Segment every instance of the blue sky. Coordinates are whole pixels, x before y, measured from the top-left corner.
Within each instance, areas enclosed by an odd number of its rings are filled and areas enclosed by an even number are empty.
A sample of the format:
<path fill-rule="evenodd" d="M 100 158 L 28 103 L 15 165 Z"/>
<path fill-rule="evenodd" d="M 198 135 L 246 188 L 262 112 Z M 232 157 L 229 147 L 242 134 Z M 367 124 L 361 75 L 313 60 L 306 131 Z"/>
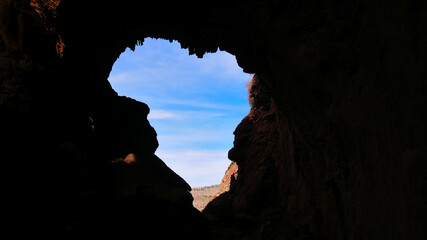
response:
<path fill-rule="evenodd" d="M 148 119 L 157 132 L 160 145 L 156 153 L 166 164 L 181 176 L 193 187 L 206 186 L 220 183 L 225 171 L 230 163 L 227 157 L 227 152 L 232 146 L 234 138 L 232 133 L 238 124 L 249 111 L 246 84 L 252 76 L 243 72 L 237 64 L 234 56 L 224 51 L 218 51 L 212 54 L 206 54 L 201 60 L 194 55 L 189 56 L 188 50 L 181 48 L 179 43 L 146 38 L 143 46 L 136 47 L 134 53 L 129 49 L 122 53 L 114 65 L 109 77 L 109 81 L 118 94 L 130 97 L 148 104 L 151 110 Z"/>

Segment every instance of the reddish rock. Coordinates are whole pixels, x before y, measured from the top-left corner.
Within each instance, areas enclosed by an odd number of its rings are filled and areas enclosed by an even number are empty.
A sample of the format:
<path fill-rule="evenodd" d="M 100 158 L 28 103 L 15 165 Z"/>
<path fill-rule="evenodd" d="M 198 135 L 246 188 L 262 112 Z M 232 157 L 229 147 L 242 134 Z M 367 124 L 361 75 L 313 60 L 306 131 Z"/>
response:
<path fill-rule="evenodd" d="M 299 235 L 313 235 L 309 230 L 308 222 L 303 219 L 299 219 L 297 224 L 290 224 L 294 219 L 295 213 L 313 207 L 305 202 L 311 202 L 310 197 L 301 192 L 304 186 L 296 173 L 296 167 L 294 163 L 293 141 L 291 133 L 292 126 L 278 109 L 276 104 L 272 98 L 268 96 L 266 90 L 256 75 L 252 81 L 249 97 L 252 103 L 251 112 L 244 118 L 235 131 L 234 148 L 229 151 L 229 158 L 239 165 L 238 178 L 231 182 L 230 191 L 224 193 L 213 201 L 205 208 L 204 212 L 211 220 L 217 224 L 218 234 L 217 239 L 240 238 L 244 237 L 251 238 L 268 238 L 275 239 L 275 236 L 280 236 L 286 239 L 292 239 Z M 296 206 L 293 202 L 296 197 L 302 198 Z"/>
<path fill-rule="evenodd" d="M 193 206 L 201 212 L 212 199 L 213 195 L 219 190 L 220 186 L 218 183 L 217 185 L 213 185 L 204 187 L 200 187 L 192 188 L 191 195 L 192 193 L 193 199 Z"/>
<path fill-rule="evenodd" d="M 218 197 L 220 195 L 224 193 L 229 191 L 230 189 L 231 182 L 236 180 L 238 177 L 238 165 L 234 162 L 232 162 L 226 172 L 221 182 L 218 190 L 213 196 L 211 200 L 211 201 Z"/>

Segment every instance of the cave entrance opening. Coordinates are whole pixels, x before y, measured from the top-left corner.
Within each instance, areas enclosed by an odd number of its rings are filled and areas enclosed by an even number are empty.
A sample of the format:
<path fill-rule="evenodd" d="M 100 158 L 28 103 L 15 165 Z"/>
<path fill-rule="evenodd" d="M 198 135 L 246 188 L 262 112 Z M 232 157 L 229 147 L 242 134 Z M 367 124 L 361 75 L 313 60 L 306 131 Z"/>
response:
<path fill-rule="evenodd" d="M 253 77 L 245 72 L 238 66 L 234 56 L 224 51 L 219 51 L 205 54 L 201 59 L 188 54 L 188 50 L 182 48 L 178 42 L 159 39 L 146 38 L 142 46 L 137 46 L 133 52 L 128 48 L 116 61 L 108 78 L 114 90 L 120 95 L 129 97 L 147 104 L 151 109 L 148 119 L 156 131 L 159 144 L 156 154 L 172 169 L 189 183 L 191 187 L 201 187 L 219 184 L 230 163 L 227 156 L 228 150 L 232 147 L 234 138 L 233 132 L 237 125 L 249 111 L 246 84 Z"/>

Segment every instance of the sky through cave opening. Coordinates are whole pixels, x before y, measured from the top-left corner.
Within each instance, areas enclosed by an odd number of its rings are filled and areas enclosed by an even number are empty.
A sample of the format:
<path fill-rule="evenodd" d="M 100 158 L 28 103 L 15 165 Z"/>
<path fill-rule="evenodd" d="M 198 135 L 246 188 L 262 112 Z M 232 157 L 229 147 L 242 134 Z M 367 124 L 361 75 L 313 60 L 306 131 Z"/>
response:
<path fill-rule="evenodd" d="M 214 53 L 208 53 L 201 59 L 189 54 L 187 49 L 181 49 L 180 44 L 174 40 L 171 44 L 168 40 L 146 38 L 142 46 L 137 46 L 134 53 L 128 48 L 116 61 L 108 78 L 113 88 L 118 94 L 130 97 L 147 104 L 151 109 L 148 119 L 158 134 L 159 147 L 156 153 L 166 164 L 189 183 L 193 187 L 209 186 L 219 184 L 230 162 L 227 156 L 228 150 L 232 147 L 234 138 L 233 131 L 239 123 L 249 111 L 246 84 L 252 76 L 246 73 L 238 66 L 234 56 L 224 51 L 218 51 Z"/>

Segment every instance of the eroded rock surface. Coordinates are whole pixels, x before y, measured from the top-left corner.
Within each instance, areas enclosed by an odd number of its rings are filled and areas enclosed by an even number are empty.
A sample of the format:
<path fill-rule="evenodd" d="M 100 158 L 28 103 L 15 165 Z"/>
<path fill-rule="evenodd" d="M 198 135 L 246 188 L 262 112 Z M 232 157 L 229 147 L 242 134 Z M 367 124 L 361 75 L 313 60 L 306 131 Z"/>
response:
<path fill-rule="evenodd" d="M 193 206 L 200 211 L 202 211 L 206 206 L 212 199 L 212 198 L 215 194 L 219 190 L 220 186 L 219 184 L 215 185 L 214 185 L 202 187 L 197 187 L 192 189 L 191 193 L 194 199 L 193 202 Z"/>
<path fill-rule="evenodd" d="M 235 181 L 237 179 L 238 175 L 238 165 L 234 162 L 232 162 L 226 172 L 223 178 L 220 183 L 218 191 L 212 196 L 211 201 L 219 196 L 224 193 L 229 191 L 230 190 L 231 182 Z"/>
<path fill-rule="evenodd" d="M 229 158 L 238 164 L 238 177 L 231 181 L 230 190 L 217 197 L 205 208 L 204 212 L 217 226 L 218 239 L 275 239 L 279 236 L 283 239 L 292 239 L 302 236 L 315 238 L 320 236 L 312 232 L 317 228 L 312 225 L 311 219 L 320 219 L 316 214 L 321 215 L 320 206 L 315 205 L 314 192 L 306 191 L 305 179 L 302 179 L 300 166 L 296 162 L 294 147 L 296 142 L 293 138 L 294 125 L 279 111 L 277 106 L 260 82 L 256 75 L 252 81 L 250 93 L 250 100 L 252 104 L 251 112 L 244 118 L 235 131 L 234 148 L 229 151 Z"/>

